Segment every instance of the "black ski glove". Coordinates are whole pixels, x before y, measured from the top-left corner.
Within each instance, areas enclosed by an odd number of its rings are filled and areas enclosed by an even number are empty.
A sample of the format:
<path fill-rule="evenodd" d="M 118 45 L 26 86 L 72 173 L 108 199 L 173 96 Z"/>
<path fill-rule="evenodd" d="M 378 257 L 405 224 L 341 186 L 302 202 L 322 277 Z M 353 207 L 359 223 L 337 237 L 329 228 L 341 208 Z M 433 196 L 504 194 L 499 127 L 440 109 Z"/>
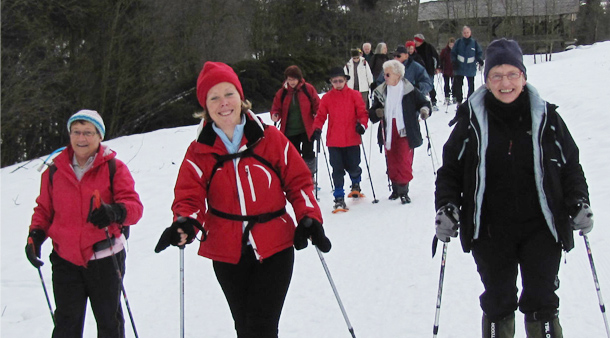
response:
<path fill-rule="evenodd" d="M 46 235 L 44 231 L 39 229 L 35 229 L 30 232 L 27 241 L 26 248 L 25 246 L 26 257 L 35 268 L 40 268 L 45 263 L 39 259 L 41 256 L 41 247 L 46 238 Z"/>
<path fill-rule="evenodd" d="M 320 140 L 322 131 L 320 129 L 316 129 L 312 134 L 310 141 L 318 141 Z"/>
<path fill-rule="evenodd" d="M 577 202 L 577 204 L 572 207 L 570 213 L 570 224 L 573 230 L 580 230 L 580 234 L 581 236 L 588 233 L 592 230 L 594 222 L 593 219 L 593 213 L 591 208 L 586 200 L 582 199 Z"/>
<path fill-rule="evenodd" d="M 186 244 L 190 244 L 194 240 L 195 236 L 195 227 L 202 229 L 201 224 L 196 220 L 192 218 L 188 217 L 178 217 L 178 219 L 169 227 L 165 229 L 160 238 L 155 248 L 155 252 L 158 253 L 166 249 L 169 245 L 178 246 L 181 240 L 181 235 L 178 231 L 180 228 L 187 236 Z"/>
<path fill-rule="evenodd" d="M 99 208 L 92 210 L 87 220 L 99 228 L 102 229 L 108 226 L 114 222 L 121 223 L 125 220 L 126 214 L 126 210 L 124 204 L 120 203 L 114 204 L 110 204 L 102 203 Z"/>
<path fill-rule="evenodd" d="M 329 239 L 325 236 L 324 230 L 321 223 L 314 219 L 308 217 L 304 217 L 299 223 L 295 231 L 294 241 L 294 245 L 297 250 L 300 250 L 308 246 L 307 239 L 311 237 L 312 244 L 318 247 L 322 252 L 326 253 L 330 251 L 331 247 L 331 243 Z"/>
<path fill-rule="evenodd" d="M 365 129 L 363 125 L 359 123 L 357 123 L 355 129 L 358 134 L 363 135 L 365 133 Z"/>

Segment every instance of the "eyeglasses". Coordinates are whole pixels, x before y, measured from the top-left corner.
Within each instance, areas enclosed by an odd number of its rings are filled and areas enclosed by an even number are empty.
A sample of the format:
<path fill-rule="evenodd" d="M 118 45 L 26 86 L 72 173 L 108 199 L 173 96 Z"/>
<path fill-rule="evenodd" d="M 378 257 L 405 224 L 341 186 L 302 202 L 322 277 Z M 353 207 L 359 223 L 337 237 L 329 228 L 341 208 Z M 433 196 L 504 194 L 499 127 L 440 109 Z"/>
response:
<path fill-rule="evenodd" d="M 345 80 L 343 79 L 334 79 L 336 80 L 332 80 L 331 83 L 336 84 L 341 84 L 345 82 Z"/>
<path fill-rule="evenodd" d="M 389 73 L 385 73 L 385 77 L 389 77 L 388 78 L 392 75 Z"/>
<path fill-rule="evenodd" d="M 522 72 L 511 72 L 507 74 L 499 74 L 501 73 L 492 74 L 488 77 L 491 82 L 497 83 L 502 81 L 505 76 L 509 81 L 513 81 L 519 79 L 521 76 Z"/>
<path fill-rule="evenodd" d="M 72 131 L 71 130 L 70 135 L 75 137 L 79 137 L 82 135 L 86 138 L 90 138 L 99 133 L 91 131 L 80 132 L 82 131 Z"/>

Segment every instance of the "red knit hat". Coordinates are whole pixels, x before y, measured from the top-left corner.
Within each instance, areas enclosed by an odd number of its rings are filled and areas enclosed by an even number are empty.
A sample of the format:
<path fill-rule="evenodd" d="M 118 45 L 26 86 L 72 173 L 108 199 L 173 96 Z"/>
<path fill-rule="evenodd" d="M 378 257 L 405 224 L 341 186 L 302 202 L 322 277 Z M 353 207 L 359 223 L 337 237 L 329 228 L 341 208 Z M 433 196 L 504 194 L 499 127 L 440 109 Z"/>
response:
<path fill-rule="evenodd" d="M 407 47 L 411 46 L 415 47 L 415 42 L 410 40 L 408 41 L 406 41 L 405 46 L 405 47 L 409 48 Z"/>
<path fill-rule="evenodd" d="M 197 97 L 200 104 L 205 110 L 206 106 L 207 92 L 214 86 L 222 82 L 228 82 L 234 85 L 239 93 L 243 102 L 244 96 L 242 87 L 237 75 L 230 66 L 220 62 L 206 62 L 202 70 L 199 75 L 197 82 Z"/>

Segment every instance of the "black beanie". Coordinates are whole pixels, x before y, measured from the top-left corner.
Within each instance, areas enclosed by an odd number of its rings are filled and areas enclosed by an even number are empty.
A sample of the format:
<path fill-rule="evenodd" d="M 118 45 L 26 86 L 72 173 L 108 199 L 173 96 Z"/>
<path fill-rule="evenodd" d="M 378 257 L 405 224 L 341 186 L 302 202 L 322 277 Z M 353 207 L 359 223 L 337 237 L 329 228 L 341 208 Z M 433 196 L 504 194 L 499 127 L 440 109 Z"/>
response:
<path fill-rule="evenodd" d="M 489 72 L 493 67 L 505 64 L 514 66 L 523 72 L 525 78 L 527 78 L 526 69 L 523 63 L 523 56 L 521 48 L 516 41 L 503 38 L 501 39 L 495 40 L 488 45 L 485 57 L 485 65 L 484 74 L 486 80 Z"/>

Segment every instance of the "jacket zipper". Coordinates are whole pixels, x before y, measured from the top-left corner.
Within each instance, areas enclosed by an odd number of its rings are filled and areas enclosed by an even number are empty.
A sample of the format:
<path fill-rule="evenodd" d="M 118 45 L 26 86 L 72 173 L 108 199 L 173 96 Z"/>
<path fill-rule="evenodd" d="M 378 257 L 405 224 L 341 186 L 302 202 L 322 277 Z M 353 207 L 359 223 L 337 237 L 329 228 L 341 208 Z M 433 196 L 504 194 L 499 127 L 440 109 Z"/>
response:
<path fill-rule="evenodd" d="M 238 169 L 239 161 L 240 163 L 240 157 L 234 160 L 236 180 L 238 192 L 238 197 L 240 205 L 240 211 L 243 216 L 247 215 L 245 204 L 245 197 Z M 254 252 L 256 259 L 262 262 L 262 257 L 258 254 L 257 247 L 251 232 L 250 232 L 249 236 L 249 240 Z M 247 222 L 242 222 L 242 234 L 245 229 Z"/>
<path fill-rule="evenodd" d="M 246 165 L 245 167 L 245 171 L 247 175 L 248 180 L 250 187 L 251 196 L 253 201 L 256 202 L 256 196 L 253 184 L 252 176 L 250 172 L 249 165 Z"/>

